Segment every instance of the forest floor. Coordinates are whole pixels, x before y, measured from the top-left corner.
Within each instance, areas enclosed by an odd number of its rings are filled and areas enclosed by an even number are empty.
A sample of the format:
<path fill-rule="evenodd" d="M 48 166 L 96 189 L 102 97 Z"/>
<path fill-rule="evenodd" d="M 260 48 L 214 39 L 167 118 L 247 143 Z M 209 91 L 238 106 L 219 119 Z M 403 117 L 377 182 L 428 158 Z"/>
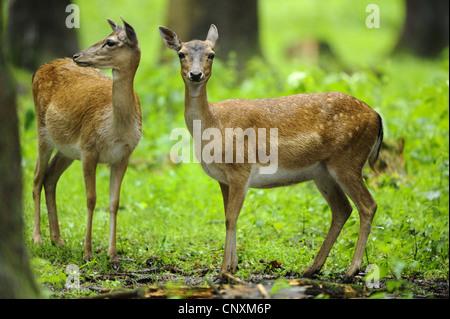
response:
<path fill-rule="evenodd" d="M 378 281 L 366 282 L 364 273 L 357 274 L 352 283 L 344 283 L 340 276 L 324 279 L 319 276 L 311 279 L 302 277 L 297 273 L 292 272 L 286 276 L 280 277 L 273 274 L 269 269 L 264 272 L 255 272 L 245 280 L 227 274 L 227 280 L 215 280 L 208 269 L 199 269 L 194 272 L 187 272 L 174 265 L 163 265 L 155 266 L 149 263 L 149 267 L 134 271 L 113 271 L 102 274 L 81 274 L 80 287 L 76 292 L 71 289 L 64 288 L 57 291 L 51 288 L 56 298 L 69 298 L 112 299 L 218 299 L 373 299 L 449 299 L 449 280 L 442 278 L 429 280 L 421 278 L 402 278 L 398 280 L 384 278 Z M 115 283 L 121 288 L 110 287 L 105 289 L 105 282 Z"/>
<path fill-rule="evenodd" d="M 236 281 L 217 285 L 210 281 L 208 285 L 196 285 L 192 283 L 204 282 L 204 277 L 189 277 L 184 277 L 184 285 L 162 285 L 132 284 L 129 289 L 113 290 L 115 289 L 96 288 L 95 280 L 86 287 L 91 290 L 99 293 L 89 298 L 96 299 L 123 298 L 163 299 L 170 298 L 193 299 L 301 299 L 330 299 L 373 298 L 396 299 L 401 298 L 426 299 L 449 299 L 449 283 L 446 279 L 430 280 L 403 280 L 400 289 L 390 293 L 386 291 L 386 283 L 381 281 L 378 289 L 369 289 L 365 286 L 360 284 L 345 284 L 340 282 L 324 281 L 316 279 L 297 278 L 293 279 L 287 279 L 281 288 L 274 289 L 278 283 L 272 276 L 256 276 L 247 281 Z M 134 281 L 134 275 L 130 275 L 129 279 L 125 279 L 126 275 L 122 275 L 125 281 Z M 180 275 L 175 277 L 177 281 L 181 279 Z M 408 294 L 404 289 L 408 286 Z"/>

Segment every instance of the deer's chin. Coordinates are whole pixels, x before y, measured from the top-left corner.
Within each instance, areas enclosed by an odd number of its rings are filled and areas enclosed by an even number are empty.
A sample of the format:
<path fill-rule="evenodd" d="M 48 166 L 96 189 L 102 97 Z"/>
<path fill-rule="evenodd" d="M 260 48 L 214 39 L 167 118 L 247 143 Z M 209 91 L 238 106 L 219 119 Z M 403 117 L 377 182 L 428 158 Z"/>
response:
<path fill-rule="evenodd" d="M 184 80 L 186 84 L 199 85 L 203 84 L 207 81 L 206 80 L 205 78 L 198 80 L 193 80 L 188 77 L 186 78 L 184 78 Z"/>
<path fill-rule="evenodd" d="M 90 63 L 86 62 L 79 61 L 75 61 L 75 63 L 79 66 L 83 67 L 87 67 L 90 66 Z"/>
<path fill-rule="evenodd" d="M 198 84 L 205 82 L 204 81 L 203 77 L 202 79 L 190 79 L 189 77 L 189 82 L 195 83 L 199 83 Z"/>

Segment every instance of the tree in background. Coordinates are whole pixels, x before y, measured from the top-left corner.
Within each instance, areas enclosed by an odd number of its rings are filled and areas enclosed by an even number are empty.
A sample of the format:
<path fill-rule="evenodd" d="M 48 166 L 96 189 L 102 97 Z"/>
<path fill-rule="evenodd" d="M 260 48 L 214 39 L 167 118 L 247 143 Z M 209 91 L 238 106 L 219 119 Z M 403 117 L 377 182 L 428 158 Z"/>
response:
<path fill-rule="evenodd" d="M 423 57 L 435 57 L 439 55 L 445 47 L 449 45 L 449 0 L 435 0 L 431 1 L 421 0 L 406 0 L 406 20 L 404 26 L 403 32 L 399 40 L 397 47 L 397 51 L 411 51 L 416 54 Z"/>
<path fill-rule="evenodd" d="M 79 51 L 79 47 L 76 32 L 76 28 L 68 28 L 65 22 L 69 13 L 66 13 L 66 7 L 72 2 L 69 0 L 48 0 L 44 1 L 28 0 L 10 0 L 8 10 L 8 17 L 6 33 L 6 37 L 11 53 L 11 62 L 15 65 L 19 67 L 25 68 L 33 72 L 42 64 L 57 58 L 70 56 Z"/>
<path fill-rule="evenodd" d="M 7 63 L 3 36 L 2 1 L 0 0 L 0 299 L 7 298 L 33 298 L 39 296 L 38 288 L 31 273 L 28 254 L 25 248 L 23 237 L 22 204 L 22 186 L 20 144 L 18 129 L 18 119 L 16 111 L 16 98 L 14 81 Z"/>
<path fill-rule="evenodd" d="M 259 39 L 258 14 L 258 0 L 226 0 L 170 0 L 168 8 L 168 27 L 175 31 L 182 41 L 189 41 L 193 39 L 197 39 L 204 40 L 211 24 L 215 24 L 219 32 L 219 40 L 217 46 L 217 53 L 220 56 L 228 57 L 229 53 L 235 51 L 239 54 L 236 55 L 239 70 L 243 67 L 245 62 L 251 57 L 255 55 L 261 55 Z"/>

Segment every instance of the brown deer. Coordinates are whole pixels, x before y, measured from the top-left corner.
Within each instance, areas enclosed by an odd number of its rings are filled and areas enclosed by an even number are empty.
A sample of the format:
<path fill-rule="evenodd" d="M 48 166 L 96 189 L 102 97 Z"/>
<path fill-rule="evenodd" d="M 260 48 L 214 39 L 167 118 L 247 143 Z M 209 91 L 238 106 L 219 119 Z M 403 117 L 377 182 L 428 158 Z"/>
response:
<path fill-rule="evenodd" d="M 183 43 L 174 32 L 164 27 L 159 27 L 160 34 L 167 47 L 177 52 L 181 63 L 181 74 L 185 84 L 185 122 L 192 136 L 196 124 L 201 123 L 201 131 L 214 128 L 222 133 L 225 152 L 230 151 L 236 154 L 244 148 L 244 163 L 226 161 L 227 154 L 221 154 L 223 160 L 211 161 L 200 160 L 202 167 L 209 176 L 218 181 L 223 197 L 226 219 L 226 237 L 223 261 L 218 276 L 222 279 L 227 272 L 236 273 L 238 262 L 236 244 L 236 225 L 248 188 L 268 188 L 288 185 L 313 180 L 331 208 L 332 216 L 331 227 L 313 263 L 303 272 L 303 276 L 311 276 L 320 271 L 345 222 L 352 212 L 352 207 L 346 195 L 356 204 L 360 218 L 360 230 L 353 259 L 345 274 L 345 279 L 350 280 L 360 269 L 371 225 L 377 206 L 362 178 L 362 169 L 367 160 L 372 168 L 377 159 L 383 136 L 382 118 L 365 103 L 349 95 L 337 92 L 302 94 L 276 98 L 254 99 L 232 99 L 214 103 L 208 103 L 206 85 L 211 75 L 215 44 L 218 38 L 217 28 L 212 24 L 205 41 L 195 40 Z M 231 128 L 243 131 L 276 128 L 277 135 L 260 135 L 256 144 L 248 142 L 237 145 L 238 135 L 233 135 L 237 143 L 231 143 L 233 150 L 227 149 L 226 131 Z M 267 142 L 271 143 L 270 150 L 277 150 L 277 168 L 269 173 L 261 170 L 267 168 L 267 161 L 260 156 Z M 258 159 L 253 162 L 248 159 L 258 151 Z M 206 141 L 201 139 L 201 149 L 206 145 Z"/>
<path fill-rule="evenodd" d="M 83 253 L 83 259 L 92 260 L 92 247 L 91 240 L 93 212 L 96 204 L 96 168 L 98 163 L 107 163 L 111 165 L 110 178 L 110 232 L 108 256 L 114 267 L 118 267 L 120 263 L 117 253 L 116 242 L 116 220 L 119 202 L 121 184 L 127 167 L 130 156 L 140 140 L 142 128 L 140 103 L 137 95 L 133 89 L 133 80 L 140 61 L 141 53 L 137 36 L 132 26 L 123 20 L 123 27 L 108 19 L 113 31 L 108 37 L 69 58 L 55 60 L 40 67 L 34 75 L 32 86 L 37 120 L 38 142 L 38 156 L 34 178 L 33 196 L 35 205 L 34 230 L 33 237 L 34 243 L 42 243 L 40 227 L 40 193 L 44 185 L 49 220 L 50 236 L 53 243 L 65 246 L 59 230 L 55 195 L 56 185 L 61 175 L 75 159 L 81 160 L 86 191 L 87 207 L 87 227 Z M 112 79 L 92 68 L 112 69 Z M 54 148 L 57 152 L 49 163 Z"/>

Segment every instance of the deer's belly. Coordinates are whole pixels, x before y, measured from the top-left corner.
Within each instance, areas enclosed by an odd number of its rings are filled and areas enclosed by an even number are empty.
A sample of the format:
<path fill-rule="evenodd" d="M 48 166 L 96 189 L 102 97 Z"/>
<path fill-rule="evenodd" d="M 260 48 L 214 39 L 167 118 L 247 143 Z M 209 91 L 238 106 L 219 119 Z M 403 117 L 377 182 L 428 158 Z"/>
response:
<path fill-rule="evenodd" d="M 259 166 L 255 165 L 253 166 L 248 182 L 248 188 L 269 188 L 285 186 L 299 183 L 312 180 L 321 174 L 325 168 L 321 162 L 312 166 L 300 169 L 292 170 L 288 170 L 281 168 L 277 168 L 277 170 L 271 174 L 261 174 Z"/>
<path fill-rule="evenodd" d="M 125 158 L 129 157 L 135 147 L 130 147 L 129 144 L 122 141 L 117 141 L 107 145 L 97 145 L 97 147 L 92 150 L 92 155 L 97 157 L 97 163 L 103 163 L 114 164 L 119 162 Z M 80 141 L 68 144 L 58 144 L 53 141 L 53 144 L 56 149 L 65 156 L 69 158 L 77 160 L 81 160 L 88 155 L 86 150 L 83 151 L 80 145 Z"/>
<path fill-rule="evenodd" d="M 71 159 L 74 159 L 81 160 L 81 156 L 82 152 L 80 146 L 81 145 L 78 142 L 74 143 L 61 145 L 56 143 L 54 143 L 55 148 L 61 153 L 65 156 Z"/>
<path fill-rule="evenodd" d="M 129 157 L 134 148 L 127 143 L 123 141 L 119 140 L 112 143 L 103 151 L 99 153 L 99 163 L 106 163 L 113 164 L 117 163 L 121 161 L 125 158 Z"/>
<path fill-rule="evenodd" d="M 262 174 L 260 170 L 260 166 L 256 164 L 252 166 L 250 175 L 248 176 L 247 185 L 248 188 L 271 188 L 291 185 L 315 179 L 326 171 L 326 167 L 323 163 L 319 163 L 305 168 L 293 170 L 289 170 L 278 167 L 275 171 L 268 174 Z M 227 174 L 223 166 L 215 164 L 207 164 L 202 161 L 202 167 L 205 173 L 214 179 L 225 184 L 229 185 L 234 182 L 228 179 L 232 176 L 236 174 Z M 243 170 L 242 174 L 246 175 Z"/>

